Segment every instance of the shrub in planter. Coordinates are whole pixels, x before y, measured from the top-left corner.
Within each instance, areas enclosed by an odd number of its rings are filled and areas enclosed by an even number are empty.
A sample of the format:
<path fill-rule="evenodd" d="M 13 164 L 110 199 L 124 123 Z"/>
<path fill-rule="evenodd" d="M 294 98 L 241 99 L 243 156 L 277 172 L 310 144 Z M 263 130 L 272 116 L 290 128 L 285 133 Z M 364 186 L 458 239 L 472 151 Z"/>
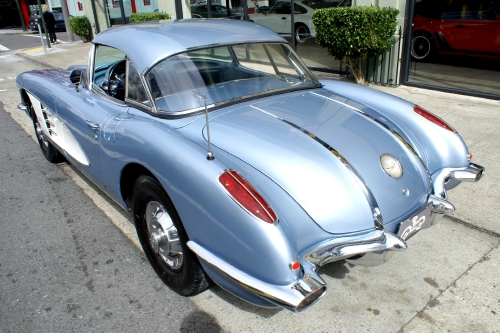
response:
<path fill-rule="evenodd" d="M 90 23 L 88 19 L 84 16 L 77 16 L 75 17 L 70 17 L 68 20 L 69 25 L 72 32 L 80 37 L 84 42 L 88 42 L 92 40 L 91 32 Z"/>
<path fill-rule="evenodd" d="M 316 31 L 316 42 L 320 45 L 328 50 L 328 53 L 349 67 L 358 84 L 365 84 L 365 78 L 362 69 L 362 63 L 366 58 L 387 52 L 395 42 L 393 36 L 396 30 L 398 10 L 393 8 L 365 7 L 339 7 L 337 8 L 319 9 L 314 12 L 312 20 Z"/>
<path fill-rule="evenodd" d="M 165 20 L 170 19 L 170 17 L 167 13 L 155 12 L 147 12 L 145 13 L 139 13 L 131 14 L 129 18 L 129 23 L 152 21 Z"/>

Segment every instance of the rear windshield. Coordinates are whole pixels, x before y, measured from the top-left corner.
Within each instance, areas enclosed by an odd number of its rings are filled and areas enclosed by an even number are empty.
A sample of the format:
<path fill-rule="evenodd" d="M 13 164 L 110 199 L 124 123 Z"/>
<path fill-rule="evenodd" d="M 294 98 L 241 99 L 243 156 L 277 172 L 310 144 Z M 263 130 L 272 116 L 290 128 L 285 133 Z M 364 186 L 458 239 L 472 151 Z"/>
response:
<path fill-rule="evenodd" d="M 287 44 L 275 43 L 252 43 L 201 49 L 194 51 L 186 52 L 167 58 L 154 67 L 146 76 L 147 81 L 157 109 L 164 112 L 174 112 L 200 109 L 204 107 L 205 99 L 209 106 L 219 105 L 246 98 L 277 92 L 311 88 L 316 88 L 320 86 L 317 80 Z"/>

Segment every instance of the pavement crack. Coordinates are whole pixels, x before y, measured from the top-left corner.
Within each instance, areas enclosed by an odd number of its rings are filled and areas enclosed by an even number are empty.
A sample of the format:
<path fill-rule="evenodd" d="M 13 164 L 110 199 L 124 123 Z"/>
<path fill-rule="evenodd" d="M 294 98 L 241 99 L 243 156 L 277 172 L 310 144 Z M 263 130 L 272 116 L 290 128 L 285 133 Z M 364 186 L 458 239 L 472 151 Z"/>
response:
<path fill-rule="evenodd" d="M 479 227 L 475 225 L 455 217 L 448 215 L 444 215 L 444 218 L 446 218 L 452 221 L 465 226 L 472 229 L 485 233 L 496 238 L 500 238 L 500 233 L 498 233 L 494 231 Z"/>
<path fill-rule="evenodd" d="M 403 333 L 406 326 L 413 321 L 417 317 L 424 318 L 427 316 L 424 312 L 428 309 L 432 308 L 440 304 L 438 298 L 451 288 L 450 287 L 456 288 L 457 284 L 458 279 L 459 280 L 478 264 L 483 262 L 485 260 L 484 258 L 488 257 L 491 253 L 493 251 L 499 247 L 498 243 L 494 246 L 478 260 L 466 269 L 466 270 L 450 283 L 448 285 L 444 290 L 438 289 L 438 294 L 430 299 L 421 310 L 420 310 L 404 324 L 401 327 L 397 332 L 399 333 Z"/>

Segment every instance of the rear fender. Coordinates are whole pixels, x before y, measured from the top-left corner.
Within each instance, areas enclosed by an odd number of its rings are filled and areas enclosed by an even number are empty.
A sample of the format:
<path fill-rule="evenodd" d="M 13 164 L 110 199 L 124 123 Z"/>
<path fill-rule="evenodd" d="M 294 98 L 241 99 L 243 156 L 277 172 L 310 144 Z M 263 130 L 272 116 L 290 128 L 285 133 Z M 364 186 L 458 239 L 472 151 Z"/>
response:
<path fill-rule="evenodd" d="M 439 127 L 419 115 L 413 111 L 414 104 L 397 97 L 366 87 L 339 81 L 324 80 L 320 82 L 332 93 L 330 97 L 338 100 L 371 116 L 384 123 L 406 140 L 418 154 L 428 171 L 430 175 L 444 168 L 464 168 L 469 166 L 468 151 L 464 141 L 460 135 Z"/>
<path fill-rule="evenodd" d="M 119 193 L 120 175 L 122 168 L 129 163 L 139 163 L 149 170 L 161 183 L 175 206 L 190 239 L 238 269 L 260 280 L 275 284 L 287 284 L 297 279 L 300 273 L 289 270 L 289 263 L 299 259 L 282 222 L 275 225 L 258 220 L 240 207 L 224 190 L 217 179 L 228 166 L 220 156 L 222 152 L 214 150 L 216 158 L 211 161 L 206 158 L 207 148 L 194 143 L 167 125 L 153 118 L 137 116 L 122 120 L 116 132 L 113 150 L 104 150 L 103 163 L 108 166 L 114 193 Z M 110 165 L 111 153 L 113 160 L 119 159 L 121 163 Z"/>

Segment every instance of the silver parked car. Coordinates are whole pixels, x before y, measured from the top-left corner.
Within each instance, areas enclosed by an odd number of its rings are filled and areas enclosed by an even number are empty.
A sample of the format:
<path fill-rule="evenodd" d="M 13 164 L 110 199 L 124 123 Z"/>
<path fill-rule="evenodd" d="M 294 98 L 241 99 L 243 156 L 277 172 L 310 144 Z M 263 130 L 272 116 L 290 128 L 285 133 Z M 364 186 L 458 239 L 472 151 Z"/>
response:
<path fill-rule="evenodd" d="M 266 28 L 246 21 L 190 19 L 128 25 L 104 31 L 95 37 L 88 64 L 63 70 L 35 70 L 18 75 L 17 81 L 22 102 L 19 106 L 32 119 L 42 153 L 51 162 L 67 159 L 133 216 L 138 235 L 146 255 L 159 277 L 180 295 L 193 295 L 206 289 L 211 281 L 247 301 L 265 307 L 279 306 L 296 311 L 303 310 L 319 299 L 326 290 L 326 284 L 318 274 L 318 267 L 341 259 L 359 265 L 379 265 L 388 260 L 392 254 L 407 249 L 406 241 L 420 230 L 436 223 L 442 214 L 454 211 L 454 207 L 447 199 L 446 192 L 464 181 L 478 181 L 484 173 L 483 167 L 470 162 L 470 155 L 460 135 L 440 118 L 412 103 L 368 88 L 341 81 L 318 81 L 282 37 Z"/>

